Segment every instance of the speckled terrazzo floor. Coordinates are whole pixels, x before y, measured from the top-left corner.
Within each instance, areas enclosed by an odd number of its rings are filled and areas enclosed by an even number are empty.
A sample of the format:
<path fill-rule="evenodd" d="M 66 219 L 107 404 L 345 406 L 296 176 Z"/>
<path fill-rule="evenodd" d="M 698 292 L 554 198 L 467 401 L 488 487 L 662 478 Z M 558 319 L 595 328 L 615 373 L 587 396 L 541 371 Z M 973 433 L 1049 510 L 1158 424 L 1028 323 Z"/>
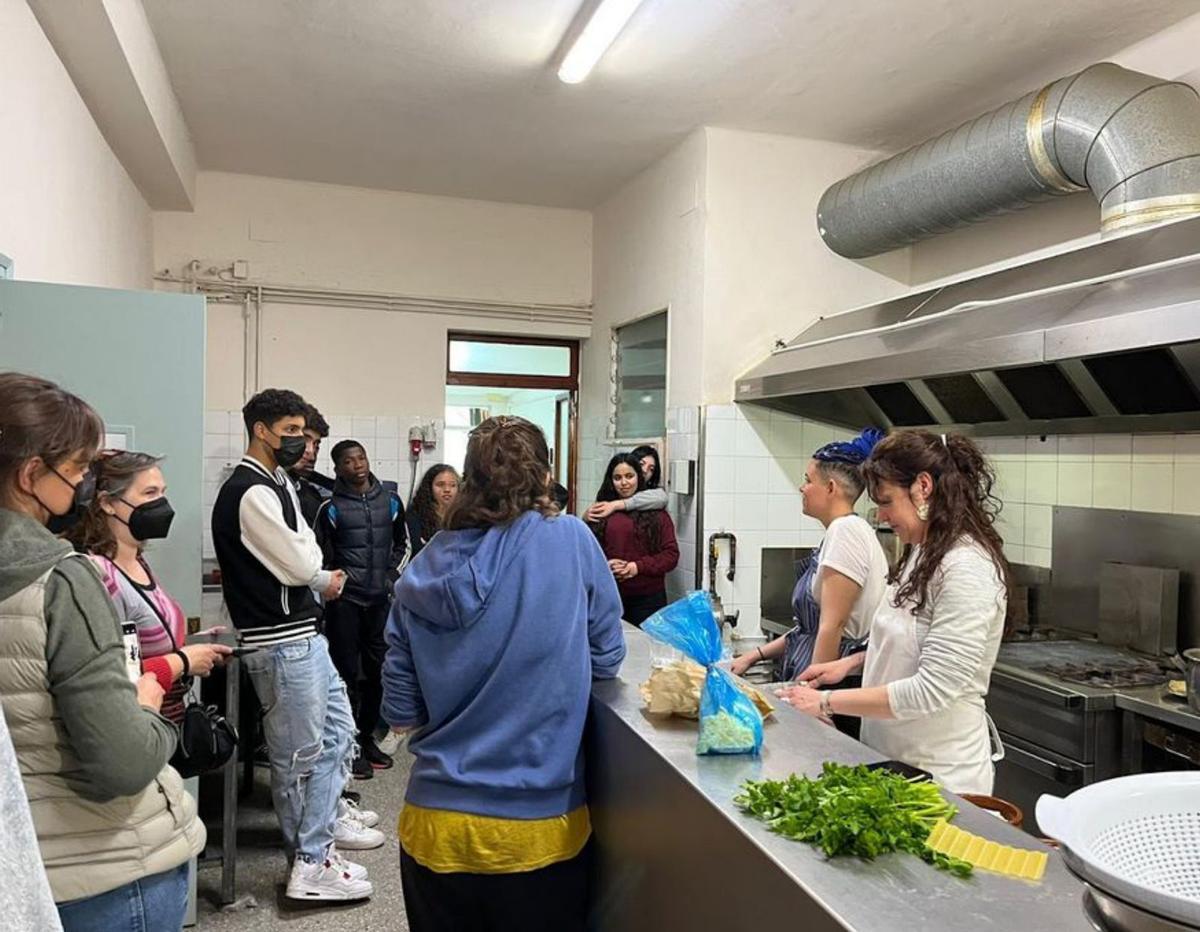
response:
<path fill-rule="evenodd" d="M 403 906 L 396 825 L 409 770 L 410 755 L 403 748 L 396 754 L 396 765 L 389 771 L 378 771 L 370 781 L 354 781 L 351 788 L 363 794 L 362 805 L 381 814 L 380 828 L 387 840 L 384 846 L 373 851 L 347 852 L 349 858 L 367 867 L 375 891 L 371 899 L 363 903 L 318 907 L 308 905 L 294 906 L 283 897 L 286 865 L 270 800 L 267 768 L 257 767 L 253 795 L 242 800 L 239 810 L 239 852 L 236 875 L 237 897 L 253 896 L 258 907 L 224 911 L 219 907 L 220 865 L 200 866 L 197 884 L 198 894 L 197 929 L 203 932 L 254 932 L 269 929 L 322 932 L 349 930 L 360 932 L 404 932 L 408 929 Z M 218 835 L 210 840 L 219 843 Z"/>

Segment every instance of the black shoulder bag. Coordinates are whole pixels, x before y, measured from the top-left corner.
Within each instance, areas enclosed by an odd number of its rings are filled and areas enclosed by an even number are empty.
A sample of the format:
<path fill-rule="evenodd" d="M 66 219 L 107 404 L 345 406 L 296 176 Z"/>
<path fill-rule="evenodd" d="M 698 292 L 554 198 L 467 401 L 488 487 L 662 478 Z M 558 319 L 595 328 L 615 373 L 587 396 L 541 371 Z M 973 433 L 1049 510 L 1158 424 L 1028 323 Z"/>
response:
<path fill-rule="evenodd" d="M 185 669 L 183 676 L 189 687 L 184 694 L 183 720 L 178 727 L 179 737 L 176 750 L 169 763 L 185 778 L 201 775 L 221 768 L 236 754 L 238 741 L 237 731 L 214 705 L 205 706 L 192 695 L 191 680 Z M 173 652 L 180 652 L 169 625 L 157 606 L 141 587 L 134 584 L 135 588 L 162 624 L 172 644 Z"/>

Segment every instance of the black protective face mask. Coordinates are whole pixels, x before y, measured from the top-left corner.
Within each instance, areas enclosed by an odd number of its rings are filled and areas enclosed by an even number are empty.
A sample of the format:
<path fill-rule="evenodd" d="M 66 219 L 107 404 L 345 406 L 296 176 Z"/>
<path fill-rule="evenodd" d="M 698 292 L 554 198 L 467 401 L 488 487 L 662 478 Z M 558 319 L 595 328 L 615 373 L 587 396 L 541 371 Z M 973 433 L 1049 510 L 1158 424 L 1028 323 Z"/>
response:
<path fill-rule="evenodd" d="M 122 521 L 129 527 L 130 533 L 137 541 L 142 542 L 153 540 L 165 539 L 168 535 L 175 513 L 166 497 L 161 497 L 134 507 L 124 499 L 119 499 L 133 509 L 128 521 Z"/>
<path fill-rule="evenodd" d="M 83 518 L 95 495 L 96 483 L 94 475 L 89 471 L 78 484 L 73 486 L 73 499 L 68 511 L 60 515 L 55 513 L 39 499 L 36 500 L 51 513 L 45 527 L 53 534 L 60 535 L 71 529 Z M 68 486 L 72 485 L 56 470 L 51 467 L 51 472 Z"/>
<path fill-rule="evenodd" d="M 307 447 L 307 439 L 303 436 L 280 436 L 268 428 L 268 431 L 280 439 L 280 447 L 272 448 L 277 464 L 285 469 L 289 469 L 297 463 L 303 456 Z"/>

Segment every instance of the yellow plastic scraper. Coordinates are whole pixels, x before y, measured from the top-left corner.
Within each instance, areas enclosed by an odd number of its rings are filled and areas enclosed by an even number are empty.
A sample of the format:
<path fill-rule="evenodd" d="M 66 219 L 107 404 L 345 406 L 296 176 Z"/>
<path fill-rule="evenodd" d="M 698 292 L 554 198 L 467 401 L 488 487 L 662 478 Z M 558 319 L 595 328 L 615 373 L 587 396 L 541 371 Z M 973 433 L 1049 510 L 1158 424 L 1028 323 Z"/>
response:
<path fill-rule="evenodd" d="M 936 852 L 964 860 L 976 868 L 1014 877 L 1036 881 L 1043 877 L 1048 860 L 1046 852 L 1006 846 L 966 832 L 941 820 L 934 826 L 925 844 Z"/>

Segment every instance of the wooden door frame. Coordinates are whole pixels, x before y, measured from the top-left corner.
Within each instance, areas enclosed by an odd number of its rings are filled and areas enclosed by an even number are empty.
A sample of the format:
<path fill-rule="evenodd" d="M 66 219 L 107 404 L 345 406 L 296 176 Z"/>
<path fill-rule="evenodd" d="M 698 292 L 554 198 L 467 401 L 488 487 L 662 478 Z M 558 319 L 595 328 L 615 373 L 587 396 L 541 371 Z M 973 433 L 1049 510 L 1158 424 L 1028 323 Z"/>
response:
<path fill-rule="evenodd" d="M 569 404 L 567 483 L 568 493 L 568 510 L 573 511 L 575 506 L 578 469 L 579 426 L 578 409 L 580 370 L 580 340 L 462 331 L 448 331 L 446 345 L 446 385 L 491 388 L 556 390 L 568 394 Z M 453 370 L 450 364 L 450 345 L 455 340 L 499 344 L 563 347 L 569 350 L 569 374 L 565 376 L 551 376 L 514 373 L 478 373 Z M 556 397 L 555 443 L 557 443 L 559 409 Z"/>

